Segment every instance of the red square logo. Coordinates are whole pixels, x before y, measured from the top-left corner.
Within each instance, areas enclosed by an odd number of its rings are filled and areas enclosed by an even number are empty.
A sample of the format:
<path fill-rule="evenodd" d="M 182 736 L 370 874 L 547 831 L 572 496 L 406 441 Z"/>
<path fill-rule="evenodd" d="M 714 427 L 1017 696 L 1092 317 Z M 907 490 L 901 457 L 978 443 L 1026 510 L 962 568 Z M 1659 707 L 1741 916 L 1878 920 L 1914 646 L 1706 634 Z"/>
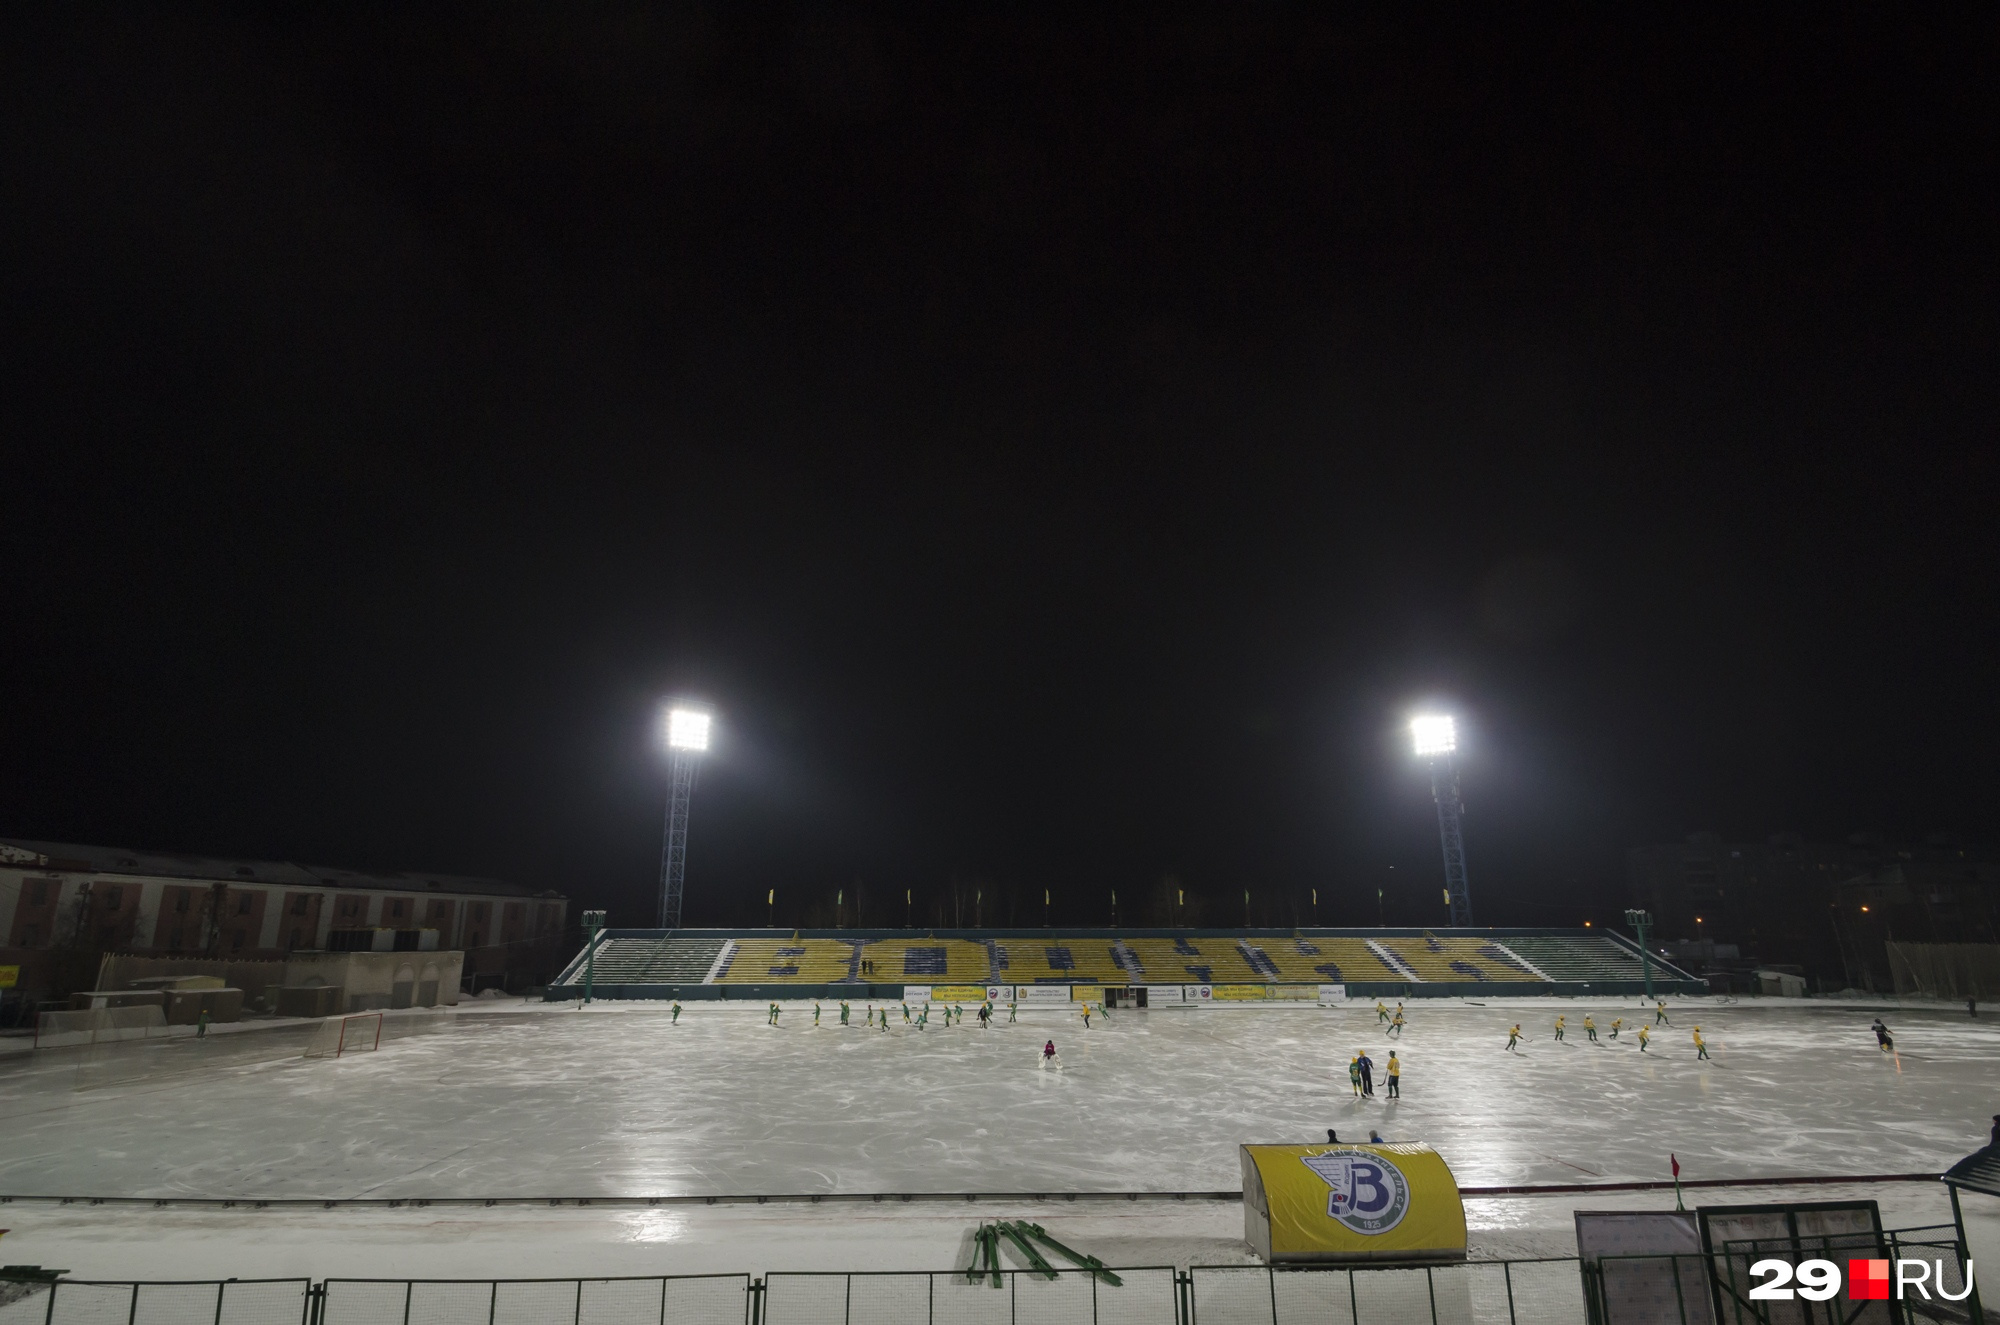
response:
<path fill-rule="evenodd" d="M 1885 1300 L 1890 1297 L 1890 1262 L 1885 1259 L 1851 1259 L 1848 1264 L 1847 1288 L 1849 1301 Z"/>

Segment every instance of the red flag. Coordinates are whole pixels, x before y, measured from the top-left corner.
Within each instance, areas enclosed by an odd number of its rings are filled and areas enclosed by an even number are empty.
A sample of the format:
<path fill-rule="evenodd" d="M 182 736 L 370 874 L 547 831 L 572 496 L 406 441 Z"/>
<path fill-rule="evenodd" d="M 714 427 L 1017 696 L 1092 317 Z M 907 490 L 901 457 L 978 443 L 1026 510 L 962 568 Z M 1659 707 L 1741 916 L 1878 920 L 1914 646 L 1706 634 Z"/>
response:
<path fill-rule="evenodd" d="M 1675 1156 L 1670 1152 L 1670 1161 L 1672 1176 L 1677 1179 L 1680 1173 L 1680 1167 Z"/>

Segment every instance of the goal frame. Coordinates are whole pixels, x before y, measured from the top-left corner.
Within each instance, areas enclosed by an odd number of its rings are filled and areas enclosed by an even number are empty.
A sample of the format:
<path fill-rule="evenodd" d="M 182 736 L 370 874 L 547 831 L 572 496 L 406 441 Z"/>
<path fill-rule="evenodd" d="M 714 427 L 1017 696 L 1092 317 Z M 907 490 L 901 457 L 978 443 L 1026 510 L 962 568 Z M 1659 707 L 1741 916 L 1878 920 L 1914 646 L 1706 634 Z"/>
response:
<path fill-rule="evenodd" d="M 304 1056 L 311 1058 L 338 1058 L 352 1053 L 371 1052 L 379 1049 L 383 1018 L 381 1012 L 365 1012 L 330 1017 L 317 1029 L 308 1045 Z"/>

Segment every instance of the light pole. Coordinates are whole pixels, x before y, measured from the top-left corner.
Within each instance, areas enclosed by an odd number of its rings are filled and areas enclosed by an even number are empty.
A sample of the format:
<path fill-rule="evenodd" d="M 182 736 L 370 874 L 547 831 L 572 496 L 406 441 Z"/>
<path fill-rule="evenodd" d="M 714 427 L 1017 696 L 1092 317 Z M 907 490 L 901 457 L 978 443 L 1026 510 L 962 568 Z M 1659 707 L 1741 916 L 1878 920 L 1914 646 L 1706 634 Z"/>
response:
<path fill-rule="evenodd" d="M 663 737 L 669 753 L 670 789 L 662 859 L 659 928 L 677 929 L 681 922 L 688 817 L 692 790 L 700 756 L 708 749 L 712 716 L 706 709 L 675 703 L 663 715 Z"/>
<path fill-rule="evenodd" d="M 598 937 L 605 926 L 606 911 L 584 911 L 582 919 L 587 935 L 586 960 L 586 974 L 583 1001 L 586 1005 L 591 1002 L 594 980 L 594 953 L 598 943 Z"/>
<path fill-rule="evenodd" d="M 1648 1000 L 1652 1000 L 1654 996 L 1650 965 L 1650 954 L 1647 941 L 1647 928 L 1652 922 L 1651 914 L 1641 909 L 1628 909 L 1625 913 L 1626 921 L 1636 930 L 1641 951 L 1645 995 Z"/>
<path fill-rule="evenodd" d="M 1429 761 L 1435 802 L 1437 807 L 1445 874 L 1445 897 L 1450 913 L 1449 923 L 1455 927 L 1469 927 L 1473 923 L 1461 830 L 1463 807 L 1453 755 L 1456 747 L 1455 722 L 1450 716 L 1416 716 L 1410 724 L 1415 754 Z"/>

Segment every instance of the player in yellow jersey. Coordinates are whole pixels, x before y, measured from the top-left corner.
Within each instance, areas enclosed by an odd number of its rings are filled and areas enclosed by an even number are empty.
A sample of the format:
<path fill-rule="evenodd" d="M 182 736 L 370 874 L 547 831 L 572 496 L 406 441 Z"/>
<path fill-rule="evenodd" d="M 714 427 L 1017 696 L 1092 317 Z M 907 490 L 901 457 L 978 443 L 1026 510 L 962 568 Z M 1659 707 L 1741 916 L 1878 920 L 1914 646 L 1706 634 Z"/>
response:
<path fill-rule="evenodd" d="M 1521 1026 L 1517 1023 L 1510 1029 L 1507 1047 L 1507 1051 L 1517 1051 L 1517 1046 L 1521 1030 Z"/>
<path fill-rule="evenodd" d="M 1615 1042 L 1618 1038 L 1622 1027 L 1623 1021 L 1622 1017 L 1613 1020 L 1610 1027 L 1610 1034 L 1609 1038 Z"/>
<path fill-rule="evenodd" d="M 1387 1023 L 1390 1019 L 1388 1010 L 1384 1002 L 1378 1000 L 1377 1008 L 1378 1018 L 1378 1024 L 1382 1024 Z"/>
<path fill-rule="evenodd" d="M 1639 1048 L 1642 1053 L 1647 1052 L 1650 1032 L 1650 1028 L 1643 1025 L 1639 1029 L 1638 1036 Z"/>
<path fill-rule="evenodd" d="M 1387 1081 L 1387 1098 L 1400 1098 L 1400 1093 L 1399 1085 L 1401 1072 L 1401 1066 L 1395 1051 L 1391 1051 L 1386 1065 Z"/>
<path fill-rule="evenodd" d="M 1555 1019 L 1554 1028 L 1554 1039 L 1558 1042 L 1564 1041 L 1566 1020 L 1566 1016 L 1559 1016 Z"/>
<path fill-rule="evenodd" d="M 1709 1060 L 1711 1056 L 1708 1051 L 1699 1026 L 1694 1026 L 1692 1033 L 1692 1041 L 1698 1051 L 1698 1060 Z"/>
<path fill-rule="evenodd" d="M 1590 1014 L 1586 1014 L 1583 1025 L 1588 1041 L 1594 1043 L 1598 1042 L 1595 1023 L 1593 1018 Z"/>

